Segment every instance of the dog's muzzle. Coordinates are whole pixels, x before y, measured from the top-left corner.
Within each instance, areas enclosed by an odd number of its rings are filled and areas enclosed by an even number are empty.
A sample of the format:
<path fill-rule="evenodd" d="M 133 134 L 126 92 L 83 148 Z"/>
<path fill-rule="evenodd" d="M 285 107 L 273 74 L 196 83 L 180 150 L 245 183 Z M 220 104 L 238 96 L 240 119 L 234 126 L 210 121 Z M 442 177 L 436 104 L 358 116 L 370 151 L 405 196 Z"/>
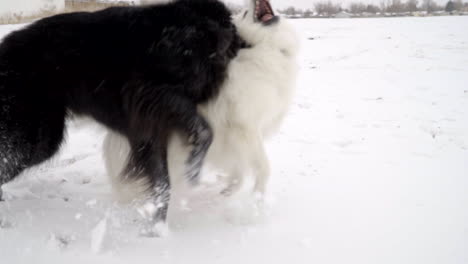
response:
<path fill-rule="evenodd" d="M 276 16 L 269 1 L 270 0 L 251 0 L 254 1 L 254 9 L 255 7 L 254 16 L 254 20 L 265 25 L 270 25 L 275 23 L 278 22 L 279 18 L 280 17 Z"/>

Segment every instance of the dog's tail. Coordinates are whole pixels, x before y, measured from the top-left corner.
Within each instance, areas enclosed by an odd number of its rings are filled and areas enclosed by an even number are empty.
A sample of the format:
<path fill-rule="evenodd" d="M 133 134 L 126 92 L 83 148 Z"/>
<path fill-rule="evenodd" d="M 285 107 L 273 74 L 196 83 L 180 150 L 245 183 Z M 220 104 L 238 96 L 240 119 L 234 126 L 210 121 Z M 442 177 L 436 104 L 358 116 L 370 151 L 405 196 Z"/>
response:
<path fill-rule="evenodd" d="M 0 186 L 11 180 L 23 170 L 26 166 L 27 161 L 30 160 L 30 152 L 24 150 L 28 147 L 21 138 L 25 138 L 21 135 L 22 133 L 18 129 L 17 121 L 15 121 L 15 117 L 11 115 L 11 105 L 7 102 L 8 98 L 5 94 L 0 94 Z"/>
<path fill-rule="evenodd" d="M 24 83 L 22 82 L 9 79 L 4 76 L 0 76 L 0 186 L 18 176 L 24 169 L 40 163 L 49 158 L 56 153 L 63 139 L 66 112 L 63 102 L 53 101 L 46 95 L 41 96 L 36 92 L 32 94 L 26 91 L 36 91 L 39 89 L 29 89 L 24 87 Z"/>

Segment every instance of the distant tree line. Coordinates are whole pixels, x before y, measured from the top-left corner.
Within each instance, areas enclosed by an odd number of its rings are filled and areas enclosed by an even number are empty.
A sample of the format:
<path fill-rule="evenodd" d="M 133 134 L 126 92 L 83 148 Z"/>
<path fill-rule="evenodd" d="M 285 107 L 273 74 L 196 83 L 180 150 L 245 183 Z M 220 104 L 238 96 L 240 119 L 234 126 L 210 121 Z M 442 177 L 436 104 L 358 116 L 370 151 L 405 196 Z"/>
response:
<path fill-rule="evenodd" d="M 468 3 L 463 3 L 462 0 L 449 0 L 445 6 L 437 4 L 434 0 L 383 0 L 379 5 L 373 4 L 368 4 L 361 2 L 353 2 L 344 7 L 339 3 L 337 3 L 330 1 L 322 1 L 313 3 L 313 9 L 299 9 L 292 6 L 279 11 L 281 13 L 292 17 L 296 16 L 299 17 L 328 16 L 332 16 L 341 12 L 345 12 L 353 15 L 368 14 L 399 14 L 421 12 L 432 13 L 440 11 L 450 12 L 459 11 L 468 12 Z"/>
<path fill-rule="evenodd" d="M 447 12 L 462 11 L 468 11 L 468 2 L 466 3 L 464 3 L 460 0 L 454 0 L 456 1 L 449 0 L 446 5 L 445 7 L 445 11 Z"/>

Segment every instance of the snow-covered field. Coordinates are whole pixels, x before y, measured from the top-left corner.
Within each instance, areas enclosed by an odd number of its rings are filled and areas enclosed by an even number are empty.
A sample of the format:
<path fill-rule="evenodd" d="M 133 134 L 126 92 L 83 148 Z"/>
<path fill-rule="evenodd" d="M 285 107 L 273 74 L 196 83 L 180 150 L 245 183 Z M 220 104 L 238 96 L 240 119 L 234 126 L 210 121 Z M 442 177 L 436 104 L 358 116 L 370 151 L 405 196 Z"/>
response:
<path fill-rule="evenodd" d="M 167 238 L 147 238 L 138 236 L 138 217 L 133 209 L 114 204 L 105 175 L 100 150 L 103 132 L 98 126 L 84 120 L 70 124 L 68 141 L 61 154 L 48 164 L 30 171 L 17 181 L 4 187 L 8 201 L 0 204 L 0 263 L 233 263 L 398 263 L 445 264 L 468 263 L 468 32 L 468 17 L 417 18 L 293 20 L 304 40 L 301 61 L 302 69 L 294 104 L 281 132 L 268 144 L 273 172 L 265 214 L 260 217 L 245 192 L 226 200 L 208 187 L 177 195 L 170 213 L 172 232 Z M 1 26 L 0 34 L 4 35 L 16 26 Z"/>
<path fill-rule="evenodd" d="M 6 18 L 11 17 L 13 18 L 17 16 L 27 16 L 36 15 L 44 11 L 48 11 L 55 10 L 59 11 L 64 9 L 65 1 L 63 0 L 16 0 L 12 1 L 6 0 L 2 0 L 0 3 L 0 18 Z"/>

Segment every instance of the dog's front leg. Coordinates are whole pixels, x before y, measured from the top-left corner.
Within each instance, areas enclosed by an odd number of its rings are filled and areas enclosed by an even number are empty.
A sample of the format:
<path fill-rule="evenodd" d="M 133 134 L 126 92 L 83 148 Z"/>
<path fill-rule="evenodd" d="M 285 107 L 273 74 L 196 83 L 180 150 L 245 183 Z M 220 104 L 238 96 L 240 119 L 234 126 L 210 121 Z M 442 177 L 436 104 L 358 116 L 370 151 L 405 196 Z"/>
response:
<path fill-rule="evenodd" d="M 258 199 L 263 199 L 266 189 L 270 175 L 270 169 L 269 162 L 262 137 L 259 133 L 253 132 L 248 134 L 250 150 L 248 158 L 249 158 L 249 166 L 252 171 L 254 178 L 255 182 L 253 192 L 260 197 Z"/>
<path fill-rule="evenodd" d="M 174 96 L 164 102 L 169 102 L 164 109 L 171 115 L 171 123 L 175 124 L 175 128 L 187 136 L 187 141 L 191 146 L 192 148 L 186 161 L 186 166 L 185 177 L 193 184 L 197 184 L 199 180 L 199 177 L 206 155 L 214 137 L 212 128 L 205 119 L 205 118 L 198 113 L 196 104 L 189 99 L 178 96 Z"/>
<path fill-rule="evenodd" d="M 169 230 L 167 222 L 167 214 L 169 205 L 170 197 L 170 190 L 167 183 L 160 182 L 155 186 L 153 187 L 154 191 L 153 195 L 142 205 L 138 209 L 138 211 L 145 221 L 143 228 L 139 231 L 142 236 L 155 237 L 164 237 L 168 235 Z"/>
<path fill-rule="evenodd" d="M 167 162 L 167 138 L 162 132 L 154 134 L 155 139 L 147 140 L 131 140 L 135 138 L 130 138 L 131 152 L 126 170 L 123 173 L 126 181 L 132 180 L 136 182 L 144 182 L 147 192 L 146 198 L 138 209 L 145 221 L 144 226 L 140 233 L 145 236 L 164 236 L 168 233 L 167 220 L 167 215 L 170 199 L 170 185 Z M 141 138 L 137 136 L 136 139 Z"/>
<path fill-rule="evenodd" d="M 255 178 L 254 193 L 259 196 L 259 199 L 263 199 L 269 179 L 270 175 L 270 169 L 269 162 L 262 139 L 259 136 L 255 141 L 255 147 L 252 153 L 253 155 L 251 161 L 253 171 Z"/>
<path fill-rule="evenodd" d="M 222 190 L 221 194 L 226 196 L 230 196 L 234 194 L 239 191 L 242 187 L 244 182 L 245 165 L 241 160 L 236 160 L 236 164 L 233 164 L 232 168 L 228 171 L 227 186 L 227 187 Z"/>
<path fill-rule="evenodd" d="M 226 141 L 228 142 L 225 147 L 226 156 L 229 156 L 233 161 L 230 168 L 228 170 L 228 186 L 220 193 L 227 196 L 237 193 L 242 188 L 246 174 L 249 170 L 253 175 L 255 184 L 253 191 L 260 199 L 264 196 L 270 173 L 269 161 L 265 150 L 262 138 L 259 134 L 253 131 L 238 129 L 240 130 L 231 130 L 231 137 Z"/>

